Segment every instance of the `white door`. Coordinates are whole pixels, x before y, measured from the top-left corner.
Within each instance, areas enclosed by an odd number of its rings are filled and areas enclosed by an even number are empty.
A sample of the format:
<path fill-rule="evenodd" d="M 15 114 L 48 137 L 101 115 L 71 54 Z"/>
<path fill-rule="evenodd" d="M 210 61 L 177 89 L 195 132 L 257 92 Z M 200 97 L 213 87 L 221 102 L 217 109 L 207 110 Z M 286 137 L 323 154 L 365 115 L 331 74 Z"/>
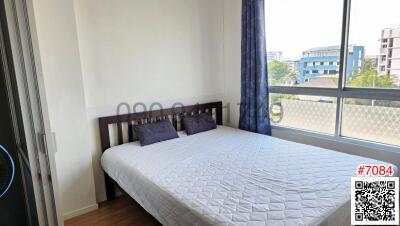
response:
<path fill-rule="evenodd" d="M 20 0 L 5 0 L 6 15 L 14 64 L 20 102 L 30 164 L 31 165 L 32 177 L 39 223 L 41 225 L 63 225 L 62 214 L 58 191 L 58 185 L 55 161 L 55 155 L 56 148 L 53 134 L 50 129 L 47 107 L 44 90 L 44 83 L 40 66 L 41 64 L 37 44 L 32 4 L 32 1 Z"/>

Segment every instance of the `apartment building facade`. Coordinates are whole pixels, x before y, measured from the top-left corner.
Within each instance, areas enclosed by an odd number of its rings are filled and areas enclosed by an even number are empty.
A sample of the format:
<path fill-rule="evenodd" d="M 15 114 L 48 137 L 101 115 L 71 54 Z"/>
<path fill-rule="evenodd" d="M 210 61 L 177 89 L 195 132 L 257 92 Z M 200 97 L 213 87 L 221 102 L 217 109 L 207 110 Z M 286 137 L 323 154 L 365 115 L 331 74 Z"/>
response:
<path fill-rule="evenodd" d="M 303 52 L 303 56 L 300 60 L 300 82 L 301 84 L 306 82 L 313 78 L 324 77 L 338 77 L 339 72 L 340 58 L 340 46 L 329 46 L 323 47 L 314 48 L 307 50 Z M 347 63 L 347 75 L 351 78 L 355 76 L 357 70 L 362 70 L 364 66 L 365 60 L 365 50 L 364 46 L 350 45 L 348 50 Z"/>
<path fill-rule="evenodd" d="M 381 33 L 380 46 L 380 50 L 378 62 L 378 71 L 380 75 L 388 75 L 395 76 L 399 81 L 400 73 L 400 24 L 397 25 L 390 28 L 383 29 Z"/>

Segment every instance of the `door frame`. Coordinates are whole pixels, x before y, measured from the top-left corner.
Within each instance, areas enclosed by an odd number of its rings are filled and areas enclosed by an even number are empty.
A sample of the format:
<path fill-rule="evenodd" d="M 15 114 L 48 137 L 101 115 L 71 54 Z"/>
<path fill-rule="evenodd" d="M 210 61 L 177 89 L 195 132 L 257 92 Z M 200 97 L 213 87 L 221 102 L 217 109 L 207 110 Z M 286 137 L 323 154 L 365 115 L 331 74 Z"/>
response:
<path fill-rule="evenodd" d="M 51 130 L 47 104 L 40 58 L 32 0 L 4 0 L 11 52 L 15 71 L 18 94 L 16 95 L 20 102 L 28 152 L 29 162 L 31 170 L 39 222 L 40 225 L 63 225 L 62 208 L 60 197 L 55 157 L 56 147 L 54 134 Z"/>

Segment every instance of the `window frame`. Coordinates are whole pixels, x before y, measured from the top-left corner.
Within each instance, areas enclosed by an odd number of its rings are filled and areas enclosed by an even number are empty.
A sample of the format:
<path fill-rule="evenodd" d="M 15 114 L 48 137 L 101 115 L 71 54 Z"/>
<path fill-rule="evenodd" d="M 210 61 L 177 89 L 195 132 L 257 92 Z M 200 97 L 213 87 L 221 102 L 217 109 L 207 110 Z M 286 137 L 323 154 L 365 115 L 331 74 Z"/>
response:
<path fill-rule="evenodd" d="M 296 131 L 317 137 L 329 138 L 336 141 L 345 142 L 351 141 L 353 143 L 361 145 L 369 144 L 367 145 L 383 149 L 388 149 L 391 151 L 396 150 L 396 152 L 400 152 L 400 146 L 381 143 L 378 141 L 372 141 L 346 137 L 341 135 L 343 103 L 345 98 L 369 99 L 382 100 L 387 100 L 400 101 L 400 90 L 393 89 L 373 88 L 351 87 L 346 87 L 346 74 L 349 37 L 350 24 L 351 4 L 351 0 L 343 0 L 343 6 L 342 25 L 340 49 L 340 57 L 338 85 L 336 88 L 310 87 L 298 87 L 269 85 L 269 93 L 283 94 L 304 95 L 314 96 L 333 97 L 337 99 L 336 108 L 335 131 L 333 135 L 327 135 L 316 132 L 312 132 L 299 129 L 295 129 L 277 125 L 272 125 L 272 128 L 282 130 L 282 129 L 286 130 Z"/>

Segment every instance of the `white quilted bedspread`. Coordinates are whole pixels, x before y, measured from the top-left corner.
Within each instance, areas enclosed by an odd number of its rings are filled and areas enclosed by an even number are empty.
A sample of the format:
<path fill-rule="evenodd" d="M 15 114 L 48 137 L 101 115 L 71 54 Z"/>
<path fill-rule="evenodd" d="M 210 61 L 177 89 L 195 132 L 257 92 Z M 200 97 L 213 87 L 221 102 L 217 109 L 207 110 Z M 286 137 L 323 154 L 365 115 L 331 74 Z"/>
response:
<path fill-rule="evenodd" d="M 136 143 L 125 144 L 108 149 L 102 157 L 102 165 L 105 171 L 131 196 L 164 225 L 319 225 L 350 200 L 350 177 L 355 174 L 357 166 L 362 163 L 379 165 L 379 161 L 286 141 L 226 127 L 218 127 L 218 129 L 191 136 L 184 136 L 180 138 L 143 147 Z"/>

